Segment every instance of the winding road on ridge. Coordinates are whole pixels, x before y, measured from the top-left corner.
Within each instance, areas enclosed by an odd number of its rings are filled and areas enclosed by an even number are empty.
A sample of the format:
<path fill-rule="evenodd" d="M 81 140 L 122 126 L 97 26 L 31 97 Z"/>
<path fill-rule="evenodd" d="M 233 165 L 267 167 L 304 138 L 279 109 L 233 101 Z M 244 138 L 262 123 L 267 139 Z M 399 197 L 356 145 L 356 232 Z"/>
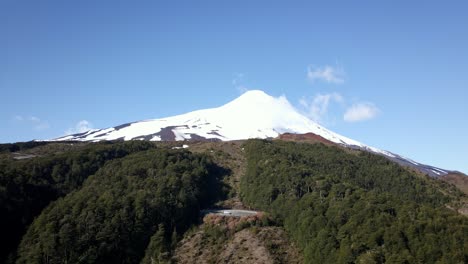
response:
<path fill-rule="evenodd" d="M 256 215 L 259 213 L 256 211 L 247 210 L 227 209 L 209 209 L 205 210 L 201 210 L 203 211 L 201 212 L 203 215 L 212 214 L 225 216 L 238 217 L 243 217 Z"/>

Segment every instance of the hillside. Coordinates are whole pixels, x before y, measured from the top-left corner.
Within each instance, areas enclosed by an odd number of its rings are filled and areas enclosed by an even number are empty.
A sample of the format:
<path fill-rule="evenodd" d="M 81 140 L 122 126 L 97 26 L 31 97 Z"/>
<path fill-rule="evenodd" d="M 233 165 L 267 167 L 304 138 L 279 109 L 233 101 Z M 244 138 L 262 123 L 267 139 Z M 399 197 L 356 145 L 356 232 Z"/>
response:
<path fill-rule="evenodd" d="M 247 161 L 247 171 L 241 182 L 241 197 L 245 204 L 271 213 L 276 222 L 281 222 L 303 251 L 306 263 L 434 263 L 438 262 L 451 263 L 462 263 L 467 261 L 468 244 L 466 240 L 468 232 L 467 217 L 456 213 L 466 196 L 452 185 L 446 185 L 441 181 L 419 176 L 379 156 L 364 152 L 348 153 L 335 147 L 329 147 L 322 144 L 303 144 L 287 142 L 251 140 L 245 146 Z M 446 207 L 456 208 L 451 210 Z"/>
<path fill-rule="evenodd" d="M 67 142 L 9 145 L 4 146 L 0 155 L 0 209 L 7 218 L 2 218 L 2 248 L 0 261 L 10 263 L 118 263 L 255 263 L 335 263 L 430 262 L 464 263 L 468 258 L 468 219 L 457 212 L 463 207 L 468 197 L 453 185 L 404 168 L 378 155 L 324 144 L 321 138 L 305 139 L 285 138 L 302 143 L 279 140 L 257 140 L 222 142 L 146 142 L 142 141 L 90 143 Z M 250 208 L 263 212 L 254 218 L 202 217 L 200 211 L 206 208 Z"/>

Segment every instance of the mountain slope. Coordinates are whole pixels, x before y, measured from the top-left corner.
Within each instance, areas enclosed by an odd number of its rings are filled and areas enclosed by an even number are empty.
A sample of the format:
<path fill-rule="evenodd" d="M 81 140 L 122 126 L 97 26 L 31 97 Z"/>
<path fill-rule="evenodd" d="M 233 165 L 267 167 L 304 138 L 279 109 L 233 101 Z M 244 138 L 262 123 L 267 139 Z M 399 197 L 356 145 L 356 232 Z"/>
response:
<path fill-rule="evenodd" d="M 468 232 L 468 219 L 462 215 L 460 209 L 466 196 L 452 186 L 446 185 L 439 180 L 419 176 L 379 156 L 361 152 L 357 155 L 341 148 L 327 146 L 323 144 L 303 144 L 294 142 L 254 140 L 250 140 L 243 146 L 247 161 L 246 172 L 240 183 L 240 198 L 246 206 L 270 213 L 273 219 L 277 219 L 298 245 L 304 254 L 304 263 L 467 263 L 468 255 L 468 244 L 466 240 Z"/>
<path fill-rule="evenodd" d="M 305 144 L 280 140 L 247 140 L 226 142 L 112 142 L 71 144 L 67 142 L 56 142 L 34 147 L 27 152 L 41 156 L 17 161 L 12 152 L 0 153 L 0 166 L 4 181 L 0 181 L 0 204 L 7 204 L 19 190 L 24 194 L 20 197 L 44 198 L 50 187 L 62 192 L 71 190 L 63 182 L 74 182 L 83 175 L 89 175 L 74 191 L 52 203 L 37 215 L 27 209 L 32 199 L 16 199 L 9 207 L 19 214 L 6 213 L 1 215 L 21 217 L 16 221 L 27 233 L 18 233 L 17 243 L 5 239 L 9 245 L 10 263 L 50 262 L 75 263 L 78 257 L 84 263 L 149 263 L 167 259 L 179 263 L 243 263 L 248 262 L 289 263 L 306 258 L 302 263 L 385 263 L 404 263 L 394 256 L 423 263 L 434 263 L 440 258 L 445 263 L 465 263 L 468 246 L 466 242 L 467 220 L 456 213 L 467 199 L 453 187 L 438 180 L 418 176 L 376 155 L 322 144 Z M 201 209 L 213 208 L 208 197 L 223 197 L 215 205 L 230 206 L 227 199 L 240 198 L 240 207 L 249 206 L 257 210 L 265 209 L 266 221 L 254 221 L 246 225 L 240 221 L 234 226 L 231 220 L 222 221 L 223 227 L 219 226 L 218 218 L 210 218 L 211 228 L 206 228 L 205 223 L 188 232 L 184 232 L 189 223 L 196 223 Z M 110 153 L 106 154 L 104 160 L 96 156 L 101 148 L 113 150 L 120 155 L 125 149 L 134 153 L 106 163 Z M 181 144 L 189 144 L 189 149 L 172 149 Z M 32 224 L 19 220 L 25 217 L 35 219 Z M 331 261 L 310 261 L 321 256 Z M 4 224 L 5 230 L 10 230 L 13 225 Z M 21 251 L 14 250 L 22 240 Z M 95 167 L 91 172 L 87 166 Z M 100 162 L 92 162 L 96 157 Z"/>
<path fill-rule="evenodd" d="M 424 173 L 434 177 L 445 175 L 449 173 L 448 171 L 418 163 L 404 157 L 366 145 L 328 130 L 299 113 L 288 101 L 285 97 L 275 98 L 259 90 L 253 90 L 245 93 L 238 98 L 218 108 L 199 110 L 171 117 L 133 122 L 105 129 L 92 130 L 82 133 L 62 137 L 54 140 L 61 141 L 85 141 L 124 140 L 176 141 L 195 140 L 224 141 L 237 140 L 253 138 L 275 138 L 285 133 L 300 134 L 311 133 L 321 137 L 331 142 L 351 148 L 364 150 L 383 155 L 390 159 L 403 165 L 415 168 Z"/>
<path fill-rule="evenodd" d="M 297 112 L 284 97 L 274 98 L 261 91 L 248 91 L 238 98 L 220 107 L 196 111 L 172 117 L 135 122 L 101 130 L 93 130 L 83 133 L 63 137 L 56 140 L 69 140 L 92 141 L 124 139 L 122 140 L 142 139 L 155 141 L 164 140 L 174 140 L 207 139 L 224 141 L 254 138 L 274 138 L 283 133 L 304 133 L 311 132 L 322 136 L 333 142 L 361 146 L 360 143 L 329 131 Z"/>

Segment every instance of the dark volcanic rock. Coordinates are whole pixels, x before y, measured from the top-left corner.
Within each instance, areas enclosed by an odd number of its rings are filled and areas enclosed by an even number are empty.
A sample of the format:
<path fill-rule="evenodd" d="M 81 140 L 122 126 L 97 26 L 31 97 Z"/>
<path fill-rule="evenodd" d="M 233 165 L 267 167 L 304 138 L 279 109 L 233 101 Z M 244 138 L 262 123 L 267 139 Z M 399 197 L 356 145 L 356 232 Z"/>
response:
<path fill-rule="evenodd" d="M 115 130 L 117 131 L 126 127 L 128 127 L 133 123 L 128 123 L 124 124 L 114 127 Z"/>
<path fill-rule="evenodd" d="M 178 126 L 171 126 L 160 129 L 160 132 L 153 134 L 160 137 L 162 141 L 175 141 L 176 137 L 173 131 L 172 130 Z"/>
<path fill-rule="evenodd" d="M 284 133 L 279 136 L 279 139 L 283 140 L 294 141 L 305 141 L 320 142 L 329 145 L 334 143 L 320 136 L 313 133 L 298 134 L 288 133 Z"/>
<path fill-rule="evenodd" d="M 190 141 L 196 141 L 213 142 L 220 142 L 221 140 L 217 138 L 207 138 L 194 134 L 190 134 L 191 138 Z"/>

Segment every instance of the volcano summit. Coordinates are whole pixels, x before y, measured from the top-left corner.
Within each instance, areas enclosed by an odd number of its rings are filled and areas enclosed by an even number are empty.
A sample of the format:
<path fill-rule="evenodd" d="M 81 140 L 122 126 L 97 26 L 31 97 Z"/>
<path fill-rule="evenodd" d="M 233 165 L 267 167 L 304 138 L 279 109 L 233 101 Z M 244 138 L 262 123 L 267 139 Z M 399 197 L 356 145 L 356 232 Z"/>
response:
<path fill-rule="evenodd" d="M 117 140 L 180 141 L 221 141 L 242 140 L 251 138 L 272 139 L 286 133 L 293 134 L 313 134 L 331 142 L 339 145 L 355 149 L 359 149 L 379 154 L 403 165 L 415 168 L 424 173 L 434 177 L 448 174 L 449 171 L 419 163 L 412 160 L 393 153 L 369 146 L 333 132 L 316 123 L 298 112 L 288 101 L 284 96 L 277 98 L 271 96 L 260 90 L 250 90 L 236 99 L 222 106 L 216 108 L 199 110 L 176 116 L 158 119 L 152 119 L 128 123 L 109 128 L 92 130 L 82 133 L 70 135 L 54 139 L 54 141 L 86 141 L 91 142 Z"/>

